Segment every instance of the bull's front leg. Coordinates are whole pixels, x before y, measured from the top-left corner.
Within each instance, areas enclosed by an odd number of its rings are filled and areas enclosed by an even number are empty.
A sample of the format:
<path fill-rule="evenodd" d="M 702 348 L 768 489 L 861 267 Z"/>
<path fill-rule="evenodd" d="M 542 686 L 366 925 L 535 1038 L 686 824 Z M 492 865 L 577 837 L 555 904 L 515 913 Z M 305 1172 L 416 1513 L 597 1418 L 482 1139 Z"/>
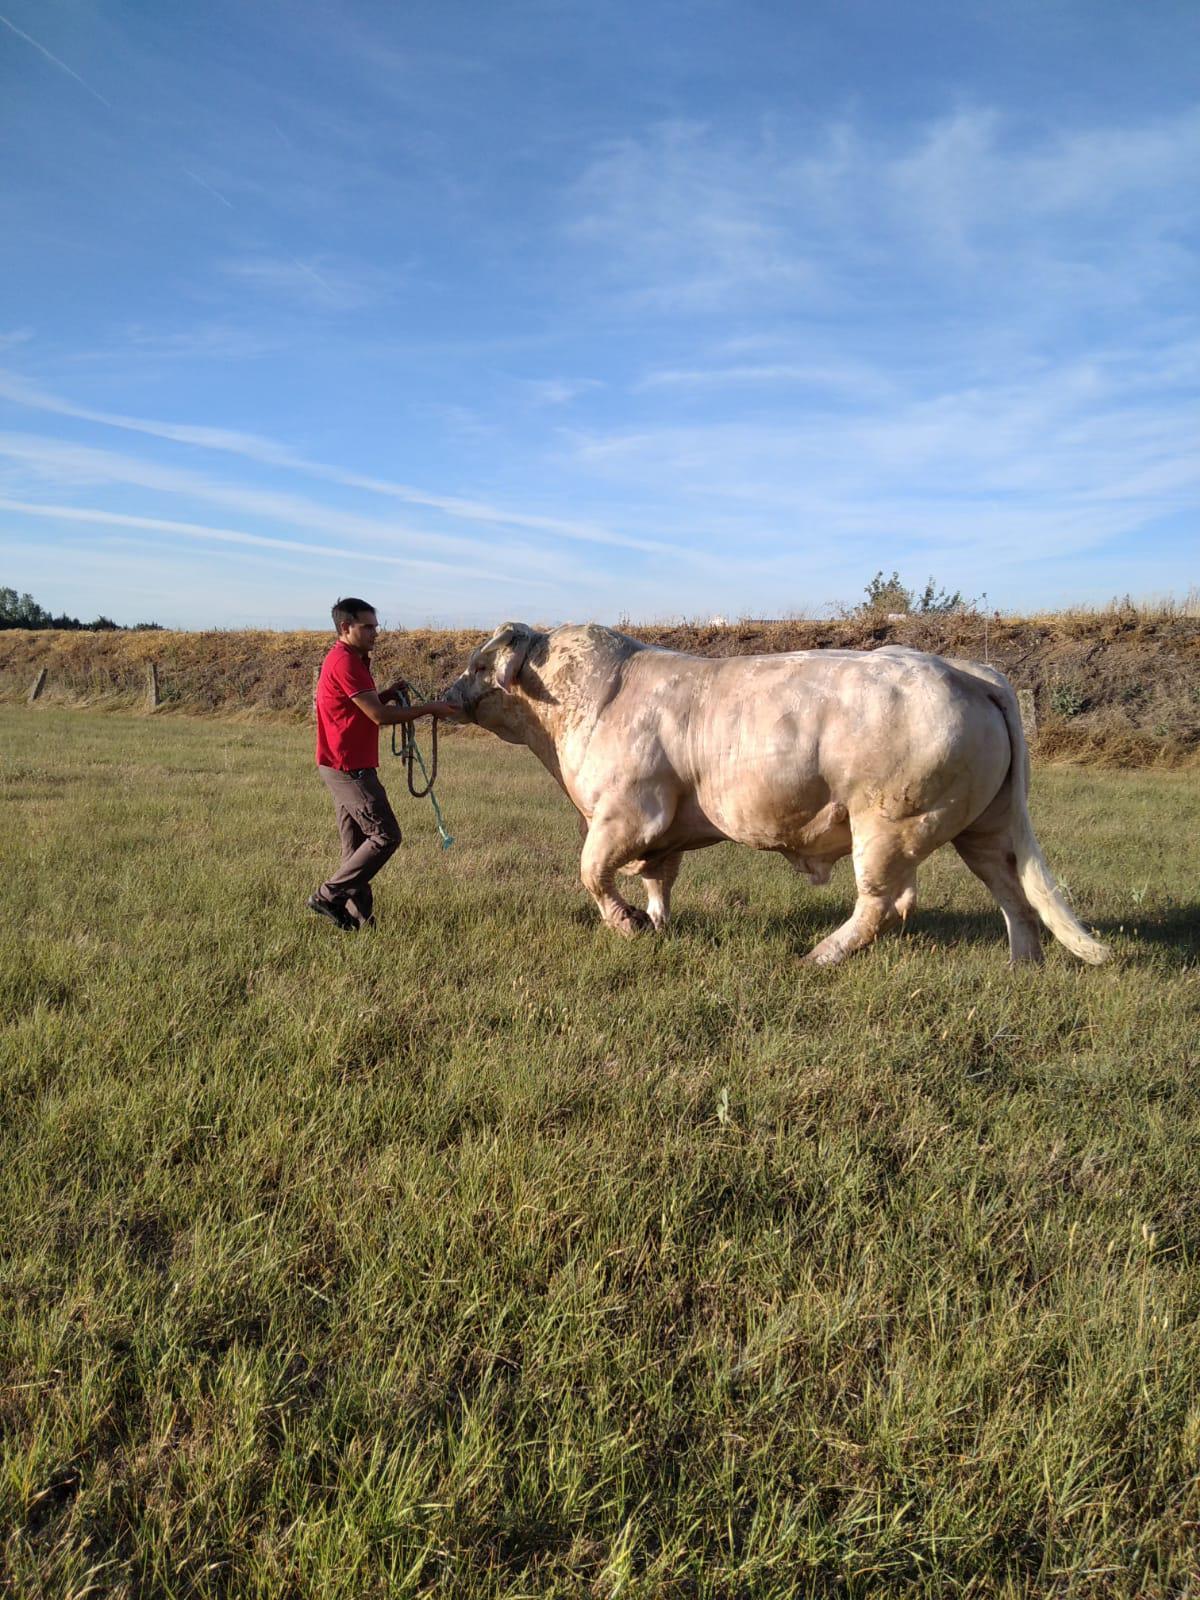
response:
<path fill-rule="evenodd" d="M 627 903 L 616 891 L 615 880 L 618 869 L 642 853 L 645 844 L 632 831 L 627 817 L 597 813 L 591 818 L 581 857 L 581 880 L 596 902 L 604 924 L 626 937 L 632 937 L 653 927 L 651 917 L 645 912 Z"/>
<path fill-rule="evenodd" d="M 658 858 L 653 864 L 644 863 L 641 876 L 647 892 L 647 912 L 656 931 L 663 931 L 669 924 L 671 891 L 680 868 L 682 857 L 680 852 Z"/>

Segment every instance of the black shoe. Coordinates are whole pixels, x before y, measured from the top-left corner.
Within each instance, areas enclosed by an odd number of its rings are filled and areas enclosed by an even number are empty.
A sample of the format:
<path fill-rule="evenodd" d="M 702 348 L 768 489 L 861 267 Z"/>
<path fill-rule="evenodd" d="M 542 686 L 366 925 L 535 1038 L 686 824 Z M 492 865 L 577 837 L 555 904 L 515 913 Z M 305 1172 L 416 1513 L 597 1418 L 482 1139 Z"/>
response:
<path fill-rule="evenodd" d="M 308 898 L 306 904 L 311 911 L 332 921 L 343 931 L 357 931 L 359 925 L 345 911 L 342 904 L 321 898 L 315 894 Z"/>

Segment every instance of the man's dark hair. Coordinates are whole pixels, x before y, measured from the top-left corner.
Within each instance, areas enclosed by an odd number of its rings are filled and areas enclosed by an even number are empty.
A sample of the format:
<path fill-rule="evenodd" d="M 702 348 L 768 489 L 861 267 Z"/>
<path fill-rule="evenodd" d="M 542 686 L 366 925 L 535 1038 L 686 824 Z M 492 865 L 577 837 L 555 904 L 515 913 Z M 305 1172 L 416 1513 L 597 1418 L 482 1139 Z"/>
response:
<path fill-rule="evenodd" d="M 355 622 L 361 613 L 375 610 L 374 606 L 362 599 L 355 597 L 345 597 L 337 600 L 332 609 L 332 617 L 336 630 L 340 634 L 344 626 Z"/>

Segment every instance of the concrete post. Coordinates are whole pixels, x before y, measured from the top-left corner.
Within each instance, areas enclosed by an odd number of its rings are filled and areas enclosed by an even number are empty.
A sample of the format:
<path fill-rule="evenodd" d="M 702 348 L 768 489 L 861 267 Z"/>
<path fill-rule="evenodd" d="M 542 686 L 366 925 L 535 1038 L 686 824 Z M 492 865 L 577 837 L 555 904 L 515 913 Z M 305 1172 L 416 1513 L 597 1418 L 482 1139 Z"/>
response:
<path fill-rule="evenodd" d="M 1031 745 L 1036 741 L 1038 732 L 1035 700 L 1033 691 L 1029 689 L 1019 689 L 1017 695 L 1023 729 L 1027 743 Z"/>
<path fill-rule="evenodd" d="M 39 698 L 46 683 L 48 669 L 43 667 L 38 673 L 27 696 L 28 703 L 32 704 Z"/>

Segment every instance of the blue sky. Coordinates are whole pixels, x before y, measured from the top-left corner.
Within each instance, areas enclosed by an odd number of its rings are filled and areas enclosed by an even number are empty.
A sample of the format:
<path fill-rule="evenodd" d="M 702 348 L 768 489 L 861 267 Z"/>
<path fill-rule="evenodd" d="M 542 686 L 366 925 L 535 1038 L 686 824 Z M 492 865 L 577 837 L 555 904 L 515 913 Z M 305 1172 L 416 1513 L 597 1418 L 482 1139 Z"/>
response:
<path fill-rule="evenodd" d="M 821 614 L 893 567 L 1012 611 L 1185 592 L 1199 581 L 1200 10 L 1189 0 L 736 1 L 550 0 L 149 5 L 145 0 L 0 0 L 0 581 L 67 612 L 184 626 L 322 627 L 337 593 L 363 593 L 390 624 Z"/>

